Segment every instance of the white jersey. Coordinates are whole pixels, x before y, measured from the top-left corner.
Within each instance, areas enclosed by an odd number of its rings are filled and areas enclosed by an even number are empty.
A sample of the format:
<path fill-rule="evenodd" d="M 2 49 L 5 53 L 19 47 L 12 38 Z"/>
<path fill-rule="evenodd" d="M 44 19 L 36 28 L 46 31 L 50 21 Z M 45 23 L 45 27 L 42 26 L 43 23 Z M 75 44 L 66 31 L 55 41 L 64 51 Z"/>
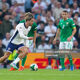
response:
<path fill-rule="evenodd" d="M 27 35 L 31 28 L 31 26 L 30 26 L 27 28 L 26 29 L 25 23 L 19 23 L 16 27 L 15 31 L 13 35 L 10 40 L 11 43 L 18 45 L 20 44 L 24 44 L 24 41 L 28 39 Z"/>

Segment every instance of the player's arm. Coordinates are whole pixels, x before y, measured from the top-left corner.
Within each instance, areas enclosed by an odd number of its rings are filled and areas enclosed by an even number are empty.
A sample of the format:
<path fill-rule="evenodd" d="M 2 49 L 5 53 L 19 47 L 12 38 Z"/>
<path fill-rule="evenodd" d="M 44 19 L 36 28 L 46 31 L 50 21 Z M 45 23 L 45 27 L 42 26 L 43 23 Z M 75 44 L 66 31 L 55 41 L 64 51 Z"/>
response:
<path fill-rule="evenodd" d="M 37 33 L 36 35 L 37 31 L 37 25 L 38 24 L 34 23 L 34 34 L 33 41 L 33 45 L 34 49 L 36 46 L 35 42 L 36 44 L 36 37 Z"/>
<path fill-rule="evenodd" d="M 71 36 L 73 37 L 75 35 L 76 31 L 76 27 L 72 29 L 74 30 L 73 31 Z"/>
<path fill-rule="evenodd" d="M 72 33 L 72 35 L 66 40 L 70 41 L 71 41 L 71 40 L 75 34 L 76 32 L 76 27 L 74 21 L 73 23 L 73 19 L 71 22 L 71 26 L 73 30 Z"/>
<path fill-rule="evenodd" d="M 33 40 L 34 47 L 35 49 L 36 37 L 36 31 L 34 31 L 34 35 Z"/>
<path fill-rule="evenodd" d="M 28 37 L 23 34 L 23 30 L 22 27 L 18 27 L 17 29 L 21 38 L 23 39 L 32 40 L 34 38 L 32 37 Z"/>
<path fill-rule="evenodd" d="M 71 40 L 75 34 L 76 32 L 76 27 L 74 27 L 73 30 L 72 35 L 66 40 L 70 41 L 71 41 Z"/>

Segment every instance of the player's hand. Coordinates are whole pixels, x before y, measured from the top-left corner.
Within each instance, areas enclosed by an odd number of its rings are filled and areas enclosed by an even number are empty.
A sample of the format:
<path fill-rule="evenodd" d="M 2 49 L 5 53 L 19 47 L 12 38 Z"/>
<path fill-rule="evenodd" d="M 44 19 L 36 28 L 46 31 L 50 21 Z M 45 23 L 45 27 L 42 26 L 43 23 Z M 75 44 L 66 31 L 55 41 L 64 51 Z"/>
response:
<path fill-rule="evenodd" d="M 33 40 L 33 37 L 29 37 L 28 40 Z"/>
<path fill-rule="evenodd" d="M 70 42 L 72 38 L 72 37 L 71 35 L 68 39 L 67 37 L 67 41 L 69 41 Z"/>
<path fill-rule="evenodd" d="M 34 49 L 36 46 L 36 44 L 34 42 L 33 45 Z"/>

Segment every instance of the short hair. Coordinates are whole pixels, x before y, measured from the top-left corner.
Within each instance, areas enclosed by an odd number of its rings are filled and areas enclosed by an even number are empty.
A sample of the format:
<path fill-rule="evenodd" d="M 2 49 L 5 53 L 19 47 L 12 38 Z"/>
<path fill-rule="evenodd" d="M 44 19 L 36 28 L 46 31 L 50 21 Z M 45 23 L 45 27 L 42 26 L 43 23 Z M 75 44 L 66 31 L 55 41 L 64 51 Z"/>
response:
<path fill-rule="evenodd" d="M 66 10 L 61 11 L 67 13 L 69 12 Z"/>
<path fill-rule="evenodd" d="M 53 22 L 53 20 L 52 19 L 48 19 L 48 22 Z"/>
<path fill-rule="evenodd" d="M 29 12 L 28 11 L 25 15 L 25 19 L 26 21 L 30 21 L 33 17 L 33 14 Z"/>

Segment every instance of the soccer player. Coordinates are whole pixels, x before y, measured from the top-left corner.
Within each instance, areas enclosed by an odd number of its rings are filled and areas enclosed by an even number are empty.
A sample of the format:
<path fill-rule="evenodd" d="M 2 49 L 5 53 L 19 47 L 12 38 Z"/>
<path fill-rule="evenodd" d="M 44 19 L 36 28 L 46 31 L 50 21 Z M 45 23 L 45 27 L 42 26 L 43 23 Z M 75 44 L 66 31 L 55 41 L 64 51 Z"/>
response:
<path fill-rule="evenodd" d="M 32 44 L 33 42 L 33 47 L 35 48 L 36 35 L 36 31 L 37 27 L 36 29 L 37 25 L 36 22 L 33 22 L 31 29 L 28 34 L 27 36 L 29 37 L 33 37 L 33 40 L 26 40 L 26 47 L 29 48 Z M 22 62 L 20 68 L 17 70 L 21 71 L 24 70 L 24 66 L 27 56 L 25 56 L 22 60 Z M 21 23 L 25 23 L 25 19 L 23 20 L 19 22 Z M 13 69 L 15 68 L 11 67 L 10 71 L 15 70 Z M 27 12 L 25 15 L 25 18 L 27 17 Z M 18 56 L 17 53 L 16 56 Z M 30 50 L 29 49 L 29 51 L 30 51 Z"/>
<path fill-rule="evenodd" d="M 17 25 L 14 33 L 10 40 L 10 41 L 6 50 L 6 52 L 4 56 L 0 58 L 0 62 L 1 62 L 8 58 L 9 56 L 13 51 L 13 50 L 17 49 L 15 50 L 18 50 L 18 54 L 19 54 L 17 58 L 10 64 L 13 68 L 18 69 L 16 65 L 21 59 L 22 61 L 22 57 L 23 59 L 28 52 L 28 48 L 25 46 L 24 45 L 24 41 L 28 40 L 32 40 L 34 38 L 32 37 L 27 37 L 27 35 L 31 28 L 34 20 L 33 17 L 33 16 L 30 12 L 26 18 L 26 22 L 25 23 L 21 23 Z"/>
<path fill-rule="evenodd" d="M 75 24 L 72 19 L 69 19 L 68 17 L 68 13 L 65 9 L 62 13 L 62 18 L 59 23 L 58 28 L 55 39 L 54 40 L 55 42 L 58 37 L 60 33 L 60 42 L 59 49 L 72 49 L 73 45 L 73 37 L 76 32 L 76 28 Z M 61 55 L 60 58 L 61 68 L 58 70 L 62 71 L 65 70 L 64 59 L 64 55 Z M 70 62 L 70 70 L 73 71 L 74 67 L 73 66 L 72 57 L 69 53 L 68 57 Z"/>

